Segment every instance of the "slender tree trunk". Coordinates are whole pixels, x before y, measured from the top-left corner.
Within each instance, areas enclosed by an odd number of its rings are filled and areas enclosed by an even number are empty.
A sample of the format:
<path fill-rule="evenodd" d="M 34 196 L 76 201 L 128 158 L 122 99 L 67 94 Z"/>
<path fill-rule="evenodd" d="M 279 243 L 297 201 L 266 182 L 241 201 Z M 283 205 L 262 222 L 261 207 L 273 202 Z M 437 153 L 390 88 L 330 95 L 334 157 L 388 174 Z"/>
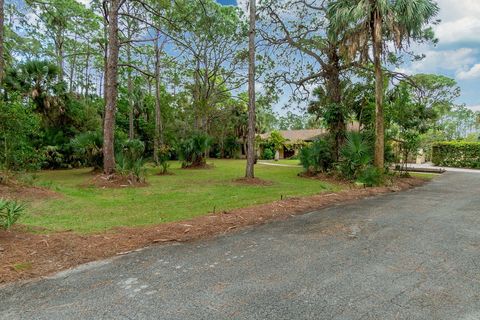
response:
<path fill-rule="evenodd" d="M 127 76 L 127 88 L 128 92 L 129 112 L 129 138 L 130 140 L 134 139 L 134 111 L 133 90 L 132 74 L 130 66 L 128 67 Z M 130 65 L 131 62 L 131 50 L 129 45 L 127 45 L 127 60 Z"/>
<path fill-rule="evenodd" d="M 157 165 L 159 162 L 158 154 L 160 149 L 163 145 L 163 125 L 161 107 L 161 81 L 160 76 L 161 60 L 161 53 L 162 49 L 159 44 L 160 36 L 159 32 L 157 32 L 157 39 L 155 42 L 155 105 L 155 127 L 154 150 L 154 161 Z"/>
<path fill-rule="evenodd" d="M 249 61 L 248 84 L 248 94 L 249 98 L 248 109 L 248 124 L 247 153 L 246 178 L 254 178 L 255 152 L 255 131 L 256 125 L 255 98 L 255 49 L 256 15 L 256 0 L 249 0 L 249 25 Z"/>
<path fill-rule="evenodd" d="M 5 73 L 5 69 L 4 48 L 4 0 L 0 0 L 0 84 L 1 84 Z"/>
<path fill-rule="evenodd" d="M 381 57 L 382 55 L 382 19 L 379 13 L 375 12 L 372 32 L 373 48 L 375 72 L 375 87 L 376 109 L 375 108 L 376 120 L 375 133 L 376 135 L 375 146 L 374 165 L 379 169 L 384 170 L 384 120 L 383 101 L 384 89 L 382 67 Z"/>
<path fill-rule="evenodd" d="M 118 13 L 121 0 L 111 0 L 108 16 L 109 17 L 108 32 L 108 49 L 106 77 L 106 88 L 105 97 L 106 103 L 105 107 L 104 130 L 103 150 L 104 162 L 104 174 L 112 174 L 115 169 L 114 140 L 115 122 L 115 114 L 117 106 L 118 86 L 118 67 L 119 49 L 118 26 Z"/>
<path fill-rule="evenodd" d="M 200 68 L 200 63 L 198 59 L 197 57 L 196 65 L 196 69 L 194 75 L 194 107 L 193 105 L 194 111 L 194 128 L 196 131 L 199 130 L 200 126 L 200 116 L 199 112 L 200 98 L 200 82 L 199 78 Z"/>
<path fill-rule="evenodd" d="M 74 89 L 73 91 L 74 77 L 77 59 L 76 46 L 73 53 L 72 61 L 70 65 L 69 80 L 69 92 L 72 93 L 73 93 Z M 77 34 L 75 34 L 74 41 L 75 43 L 77 40 Z"/>
<path fill-rule="evenodd" d="M 337 52 L 337 47 L 332 44 L 328 54 L 328 64 L 326 82 L 326 87 L 329 100 L 339 108 L 341 108 L 342 98 L 342 94 L 340 74 L 340 58 Z M 335 141 L 334 146 L 334 152 L 336 160 L 338 160 L 340 156 L 340 149 L 344 142 L 346 129 L 345 121 L 345 117 L 341 110 L 336 115 L 336 119 L 330 123 L 329 128 L 331 134 L 332 134 Z"/>
<path fill-rule="evenodd" d="M 129 112 L 129 138 L 130 140 L 134 139 L 134 109 L 133 92 L 132 71 L 130 67 L 128 67 L 127 72 L 127 88 L 128 92 Z M 127 21 L 127 40 L 132 40 L 132 22 L 130 16 Z M 132 63 L 131 58 L 131 47 L 128 43 L 126 48 L 127 58 L 127 63 L 130 64 Z M 128 2 L 126 8 L 127 14 L 131 14 L 130 9 L 130 5 Z"/>
<path fill-rule="evenodd" d="M 85 73 L 84 96 L 87 98 L 89 94 L 89 67 L 90 57 L 90 48 L 89 46 L 87 50 L 86 61 Z"/>

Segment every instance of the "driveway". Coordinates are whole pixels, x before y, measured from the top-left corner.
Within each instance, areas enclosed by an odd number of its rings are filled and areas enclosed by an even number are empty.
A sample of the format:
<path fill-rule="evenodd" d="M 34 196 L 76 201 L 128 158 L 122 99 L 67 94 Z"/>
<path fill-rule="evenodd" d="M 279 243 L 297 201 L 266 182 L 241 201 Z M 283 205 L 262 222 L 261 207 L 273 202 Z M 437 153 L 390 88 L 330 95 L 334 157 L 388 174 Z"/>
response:
<path fill-rule="evenodd" d="M 287 221 L 265 224 L 206 241 L 153 247 L 121 257 L 85 266 L 39 281 L 15 284 L 0 288 L 0 319 L 277 319 L 435 319 L 480 320 L 480 175 L 464 173 L 446 173 L 427 185 L 407 192 L 390 194 L 342 205 L 292 218 Z"/>

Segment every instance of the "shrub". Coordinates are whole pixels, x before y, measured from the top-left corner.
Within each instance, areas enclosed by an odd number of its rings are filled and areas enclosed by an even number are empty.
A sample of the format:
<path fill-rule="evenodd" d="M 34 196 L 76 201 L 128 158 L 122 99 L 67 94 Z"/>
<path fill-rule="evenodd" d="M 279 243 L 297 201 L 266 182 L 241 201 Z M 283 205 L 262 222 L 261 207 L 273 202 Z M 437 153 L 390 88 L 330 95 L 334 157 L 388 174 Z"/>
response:
<path fill-rule="evenodd" d="M 59 146 L 46 146 L 44 149 L 44 159 L 42 167 L 48 169 L 52 169 L 65 167 L 65 160 L 63 154 L 62 154 Z"/>
<path fill-rule="evenodd" d="M 372 149 L 368 140 L 363 137 L 360 133 L 352 132 L 347 134 L 346 144 L 341 148 L 341 155 L 340 170 L 342 174 L 346 177 L 350 179 L 356 179 L 360 174 L 371 163 L 372 159 Z"/>
<path fill-rule="evenodd" d="M 159 148 L 158 155 L 158 163 L 160 167 L 160 174 L 166 174 L 168 171 L 169 166 L 170 166 L 168 161 L 170 160 L 171 156 L 171 149 L 167 146 L 161 146 L 163 147 Z"/>
<path fill-rule="evenodd" d="M 25 212 L 25 206 L 23 203 L 19 203 L 15 201 L 10 200 L 0 199 L 0 227 L 5 230 L 10 229 L 16 222 Z"/>
<path fill-rule="evenodd" d="M 237 158 L 240 150 L 241 145 L 238 141 L 237 137 L 233 136 L 230 136 L 225 139 L 223 149 L 224 147 L 224 156 L 227 158 Z"/>
<path fill-rule="evenodd" d="M 378 186 L 382 184 L 383 180 L 383 175 L 381 170 L 377 168 L 372 166 L 368 166 L 360 172 L 357 181 L 363 184 L 368 187 Z"/>
<path fill-rule="evenodd" d="M 78 135 L 72 140 L 71 145 L 77 157 L 81 159 L 84 159 L 82 165 L 94 167 L 92 168 L 96 169 L 101 169 L 103 165 L 103 150 L 102 152 L 103 138 L 101 132 L 97 131 L 90 131 Z"/>
<path fill-rule="evenodd" d="M 203 133 L 194 133 L 192 136 L 180 142 L 177 147 L 180 160 L 182 161 L 182 168 L 191 167 L 199 167 L 205 165 L 206 162 L 205 155 L 211 144 L 211 138 L 207 134 Z"/>
<path fill-rule="evenodd" d="M 311 173 L 326 172 L 332 168 L 335 160 L 334 159 L 333 147 L 329 140 L 323 139 L 318 139 L 311 144 L 302 148 L 299 155 L 300 161 L 305 171 Z"/>
<path fill-rule="evenodd" d="M 145 149 L 145 144 L 141 141 L 137 139 L 130 139 L 126 141 L 125 141 L 122 146 L 122 154 L 130 161 L 135 161 L 143 157 L 143 156 Z"/>
<path fill-rule="evenodd" d="M 263 150 L 263 152 L 262 156 L 263 160 L 270 160 L 274 159 L 275 155 L 273 151 L 269 148 L 267 148 Z"/>
<path fill-rule="evenodd" d="M 451 167 L 472 168 L 480 168 L 480 142 L 451 141 L 453 142 L 443 142 L 435 143 L 432 147 L 432 161 L 435 165 Z"/>
<path fill-rule="evenodd" d="M 143 142 L 137 139 L 132 139 L 125 142 L 122 147 L 121 152 L 117 153 L 116 158 L 116 170 L 118 174 L 128 177 L 130 181 L 137 182 L 144 182 L 146 174 L 145 163 L 143 159 L 143 155 L 145 148 L 145 146 Z"/>

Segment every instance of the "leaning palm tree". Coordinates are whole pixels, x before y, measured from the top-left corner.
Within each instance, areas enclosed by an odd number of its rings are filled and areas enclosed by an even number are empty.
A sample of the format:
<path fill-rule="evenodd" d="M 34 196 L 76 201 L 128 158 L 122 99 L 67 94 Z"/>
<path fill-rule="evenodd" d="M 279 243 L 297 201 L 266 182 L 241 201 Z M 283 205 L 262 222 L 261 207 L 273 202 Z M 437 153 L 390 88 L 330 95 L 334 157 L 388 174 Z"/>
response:
<path fill-rule="evenodd" d="M 431 29 L 425 29 L 437 14 L 439 10 L 438 5 L 432 0 L 335 0 L 330 3 L 328 10 L 332 31 L 342 39 L 342 51 L 350 58 L 358 58 L 362 63 L 370 61 L 370 53 L 372 53 L 375 72 L 376 119 L 375 128 L 376 137 L 374 162 L 377 168 L 384 169 L 384 124 L 383 105 L 384 85 L 382 69 L 382 58 L 387 52 L 389 42 L 393 43 L 394 49 L 401 50 L 412 41 L 422 40 L 426 38 L 433 38 Z"/>

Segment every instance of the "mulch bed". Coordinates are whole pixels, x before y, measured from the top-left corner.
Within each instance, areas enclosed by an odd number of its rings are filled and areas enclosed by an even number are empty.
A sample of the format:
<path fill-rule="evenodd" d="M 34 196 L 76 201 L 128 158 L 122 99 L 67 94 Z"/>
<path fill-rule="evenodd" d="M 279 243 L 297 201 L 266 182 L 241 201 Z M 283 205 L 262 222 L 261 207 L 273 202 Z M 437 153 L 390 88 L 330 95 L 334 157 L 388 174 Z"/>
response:
<path fill-rule="evenodd" d="M 144 181 L 138 181 L 132 177 L 113 174 L 109 175 L 103 174 L 96 174 L 94 177 L 84 184 L 84 186 L 93 186 L 99 188 L 115 188 L 136 187 L 144 187 L 149 185 Z"/>
<path fill-rule="evenodd" d="M 61 197 L 60 194 L 47 188 L 40 187 L 26 186 L 18 184 L 10 184 L 8 185 L 0 184 L 0 198 L 9 199 L 21 200 L 38 199 L 47 199 L 55 197 Z"/>
<path fill-rule="evenodd" d="M 239 178 L 232 181 L 236 182 L 234 183 L 245 185 L 266 186 L 269 186 L 273 184 L 271 181 L 264 180 L 257 178 Z"/>
<path fill-rule="evenodd" d="M 286 219 L 291 216 L 300 214 L 329 206 L 337 203 L 341 203 L 376 195 L 404 190 L 424 184 L 425 180 L 413 178 L 399 178 L 391 187 L 364 188 L 353 188 L 336 193 L 325 193 L 317 195 L 299 198 L 289 198 L 271 203 L 198 217 L 189 220 L 139 228 L 118 228 L 107 232 L 96 234 L 82 235 L 72 232 L 60 232 L 49 234 L 36 234 L 28 233 L 24 227 L 18 226 L 8 232 L 0 230 L 0 284 L 23 279 L 29 279 L 50 274 L 91 261 L 111 257 L 154 244 L 173 242 L 182 242 L 205 238 L 226 233 L 246 226 L 264 223 L 269 221 Z"/>

